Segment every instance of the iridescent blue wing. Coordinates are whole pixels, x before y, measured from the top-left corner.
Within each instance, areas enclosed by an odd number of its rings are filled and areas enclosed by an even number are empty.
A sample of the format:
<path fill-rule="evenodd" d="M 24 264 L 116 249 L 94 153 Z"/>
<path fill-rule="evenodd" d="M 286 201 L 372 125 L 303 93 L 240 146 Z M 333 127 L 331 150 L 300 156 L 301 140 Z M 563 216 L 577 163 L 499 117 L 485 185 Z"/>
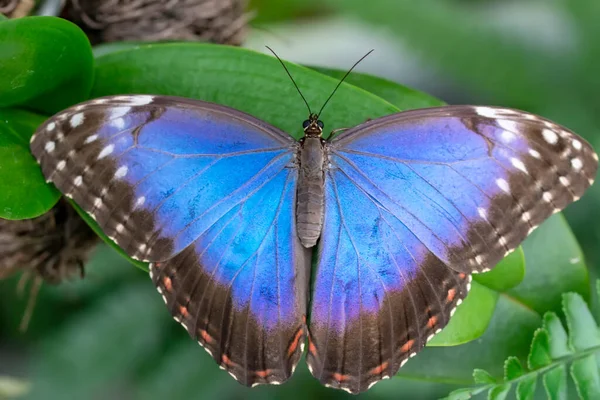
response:
<path fill-rule="evenodd" d="M 379 380 L 394 375 L 402 364 L 424 346 L 426 341 L 446 325 L 453 310 L 468 291 L 471 273 L 487 271 L 522 242 L 529 232 L 549 216 L 580 197 L 593 180 L 597 169 L 597 156 L 586 142 L 568 130 L 542 118 L 520 111 L 486 107 L 452 106 L 404 112 L 372 121 L 345 132 L 331 141 L 328 147 L 329 163 L 325 181 L 325 223 L 321 238 L 310 314 L 308 363 L 313 374 L 325 384 L 355 392 L 363 391 Z"/>
<path fill-rule="evenodd" d="M 150 273 L 172 314 L 208 351 L 219 364 L 243 384 L 276 383 L 287 380 L 300 357 L 305 328 L 307 277 L 309 258 L 295 235 L 294 208 L 298 173 L 294 161 L 297 144 L 288 135 L 248 115 L 222 106 L 179 98 L 138 95 L 101 98 L 78 105 L 56 115 L 41 126 L 32 139 L 31 147 L 46 177 L 97 221 L 102 230 L 132 257 L 150 262 Z"/>

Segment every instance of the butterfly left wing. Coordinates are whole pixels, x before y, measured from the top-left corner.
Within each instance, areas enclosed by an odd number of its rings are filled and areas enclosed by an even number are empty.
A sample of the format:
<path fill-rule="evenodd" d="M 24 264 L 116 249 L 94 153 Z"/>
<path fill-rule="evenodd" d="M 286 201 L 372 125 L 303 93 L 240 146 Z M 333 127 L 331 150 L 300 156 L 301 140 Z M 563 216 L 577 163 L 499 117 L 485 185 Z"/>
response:
<path fill-rule="evenodd" d="M 542 118 L 515 110 L 487 107 L 451 106 L 404 112 L 368 122 L 345 132 L 331 141 L 327 149 L 329 164 L 325 180 L 325 224 L 322 231 L 310 313 L 308 363 L 312 373 L 324 384 L 354 392 L 364 391 L 380 379 L 393 376 L 404 362 L 422 348 L 431 337 L 447 324 L 452 311 L 468 291 L 471 273 L 488 270 L 522 242 L 529 232 L 549 216 L 580 197 L 593 180 L 597 169 L 597 156 L 585 141 L 568 130 Z"/>
<path fill-rule="evenodd" d="M 172 314 L 207 350 L 218 364 L 243 384 L 280 383 L 289 378 L 301 356 L 304 337 L 309 256 L 295 235 L 294 209 L 298 171 L 294 162 L 297 144 L 289 135 L 247 114 L 216 104 L 168 96 L 126 95 L 95 99 L 67 109 L 45 122 L 32 139 L 31 148 L 48 180 L 96 220 L 100 228 L 130 256 L 149 262 L 152 278 Z"/>

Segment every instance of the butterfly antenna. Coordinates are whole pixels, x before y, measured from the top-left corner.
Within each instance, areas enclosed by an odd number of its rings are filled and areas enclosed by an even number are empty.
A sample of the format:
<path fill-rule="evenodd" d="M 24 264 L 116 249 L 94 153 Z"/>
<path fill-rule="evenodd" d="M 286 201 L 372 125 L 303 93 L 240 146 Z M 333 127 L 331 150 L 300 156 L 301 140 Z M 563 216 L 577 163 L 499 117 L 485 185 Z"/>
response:
<path fill-rule="evenodd" d="M 331 94 L 325 102 L 317 115 L 317 119 L 320 116 L 323 110 L 330 100 L 347 77 L 358 64 L 362 61 L 374 51 L 374 49 L 372 49 L 358 60 L 348 71 L 339 82 Z"/>
<path fill-rule="evenodd" d="M 268 50 L 272 52 L 274 56 L 278 59 L 281 64 L 289 77 L 293 83 L 298 92 L 305 103 L 309 112 L 310 115 L 312 115 L 312 112 L 308 103 L 291 74 L 281 59 L 269 46 L 265 46 Z"/>

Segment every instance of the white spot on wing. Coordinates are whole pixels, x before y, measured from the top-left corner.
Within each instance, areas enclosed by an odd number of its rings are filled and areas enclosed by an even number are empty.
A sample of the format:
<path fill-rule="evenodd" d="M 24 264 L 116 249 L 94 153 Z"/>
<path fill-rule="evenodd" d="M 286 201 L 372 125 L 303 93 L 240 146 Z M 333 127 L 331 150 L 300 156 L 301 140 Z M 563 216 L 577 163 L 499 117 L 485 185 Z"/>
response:
<path fill-rule="evenodd" d="M 520 170 L 525 173 L 527 173 L 527 170 L 523 162 L 516 158 L 511 158 L 511 164 L 516 168 Z"/>
<path fill-rule="evenodd" d="M 110 115 L 110 119 L 116 119 L 121 117 L 125 115 L 131 111 L 131 107 L 116 107 L 111 110 Z"/>
<path fill-rule="evenodd" d="M 129 104 L 136 106 L 141 106 L 149 104 L 153 101 L 153 96 L 149 95 L 138 95 L 134 96 L 130 96 L 128 100 Z"/>
<path fill-rule="evenodd" d="M 529 154 L 533 157 L 539 159 L 541 158 L 541 154 L 537 151 L 533 149 L 529 149 Z"/>
<path fill-rule="evenodd" d="M 506 131 L 509 131 L 513 132 L 518 131 L 518 127 L 516 121 L 503 119 L 501 119 L 497 121 L 497 123 L 500 127 Z"/>
<path fill-rule="evenodd" d="M 573 147 L 577 150 L 581 150 L 582 148 L 582 144 L 579 140 L 575 139 L 572 142 Z"/>
<path fill-rule="evenodd" d="M 102 150 L 99 154 L 97 159 L 101 159 L 109 155 L 113 152 L 114 148 L 114 144 L 110 144 L 103 148 Z"/>
<path fill-rule="evenodd" d="M 53 152 L 55 148 L 55 143 L 52 141 L 48 141 L 45 146 L 45 150 L 49 153 Z"/>
<path fill-rule="evenodd" d="M 54 130 L 56 126 L 56 123 L 55 122 L 51 122 L 46 126 L 46 130 L 49 131 L 49 132 Z"/>
<path fill-rule="evenodd" d="M 569 186 L 570 182 L 570 181 L 567 177 L 563 176 L 560 176 L 559 179 L 560 183 L 564 186 Z"/>
<path fill-rule="evenodd" d="M 115 173 L 115 178 L 118 179 L 125 177 L 128 171 L 128 167 L 126 166 L 121 166 L 120 169 L 119 167 Z"/>
<path fill-rule="evenodd" d="M 94 142 L 98 137 L 99 136 L 95 134 L 90 136 L 85 139 L 84 144 L 88 144 Z"/>
<path fill-rule="evenodd" d="M 136 201 L 135 206 L 136 208 L 142 206 L 145 202 L 145 198 L 146 197 L 143 196 L 139 197 Z"/>
<path fill-rule="evenodd" d="M 497 117 L 497 113 L 494 109 L 489 107 L 479 106 L 480 107 L 475 107 L 475 111 L 478 115 L 489 118 L 495 118 Z"/>
<path fill-rule="evenodd" d="M 64 160 L 60 160 L 62 161 L 59 161 L 56 168 L 60 171 L 64 169 L 66 165 L 66 161 Z"/>
<path fill-rule="evenodd" d="M 124 230 L 124 225 L 119 223 L 120 224 L 116 225 L 116 230 L 120 235 Z"/>
<path fill-rule="evenodd" d="M 479 215 L 479 216 L 484 219 L 487 219 L 487 212 L 484 208 L 480 207 L 479 206 L 477 210 Z"/>
<path fill-rule="evenodd" d="M 552 194 L 549 192 L 545 192 L 544 191 L 543 196 L 544 201 L 549 202 L 551 202 L 553 198 Z"/>
<path fill-rule="evenodd" d="M 80 186 L 82 183 L 82 176 L 80 175 L 78 176 L 74 179 L 73 184 L 76 186 Z"/>
<path fill-rule="evenodd" d="M 505 142 L 512 142 L 516 137 L 516 135 L 514 133 L 507 130 L 503 130 L 501 134 L 501 139 Z"/>
<path fill-rule="evenodd" d="M 510 190 L 508 182 L 505 179 L 501 178 L 500 178 L 496 180 L 496 182 L 497 186 L 503 191 L 507 193 L 510 193 Z"/>
<path fill-rule="evenodd" d="M 121 117 L 114 119 L 111 124 L 118 129 L 123 129 L 125 126 L 125 122 L 123 118 Z"/>
<path fill-rule="evenodd" d="M 549 129 L 544 129 L 543 128 L 542 133 L 544 140 L 550 144 L 556 144 L 558 141 L 558 135 L 553 130 Z"/>
<path fill-rule="evenodd" d="M 73 115 L 70 120 L 70 124 L 72 128 L 75 128 L 79 126 L 83 123 L 84 119 L 84 114 L 80 112 L 78 113 Z"/>
<path fill-rule="evenodd" d="M 574 158 L 571 160 L 571 164 L 573 168 L 573 169 L 577 171 L 581 169 L 583 165 L 582 161 L 578 158 Z"/>

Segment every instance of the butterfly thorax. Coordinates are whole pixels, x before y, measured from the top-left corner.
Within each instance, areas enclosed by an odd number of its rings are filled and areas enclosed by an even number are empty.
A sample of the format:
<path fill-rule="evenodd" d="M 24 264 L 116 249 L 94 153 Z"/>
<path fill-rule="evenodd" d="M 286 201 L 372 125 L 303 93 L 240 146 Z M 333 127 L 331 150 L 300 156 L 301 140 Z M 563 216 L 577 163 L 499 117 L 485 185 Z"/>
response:
<path fill-rule="evenodd" d="M 304 123 L 305 137 L 300 140 L 299 157 L 299 176 L 296 203 L 296 223 L 298 236 L 303 246 L 309 248 L 315 245 L 321 233 L 323 222 L 324 198 L 324 165 L 326 161 L 325 142 L 321 137 L 323 124 L 312 114 L 311 118 Z"/>

